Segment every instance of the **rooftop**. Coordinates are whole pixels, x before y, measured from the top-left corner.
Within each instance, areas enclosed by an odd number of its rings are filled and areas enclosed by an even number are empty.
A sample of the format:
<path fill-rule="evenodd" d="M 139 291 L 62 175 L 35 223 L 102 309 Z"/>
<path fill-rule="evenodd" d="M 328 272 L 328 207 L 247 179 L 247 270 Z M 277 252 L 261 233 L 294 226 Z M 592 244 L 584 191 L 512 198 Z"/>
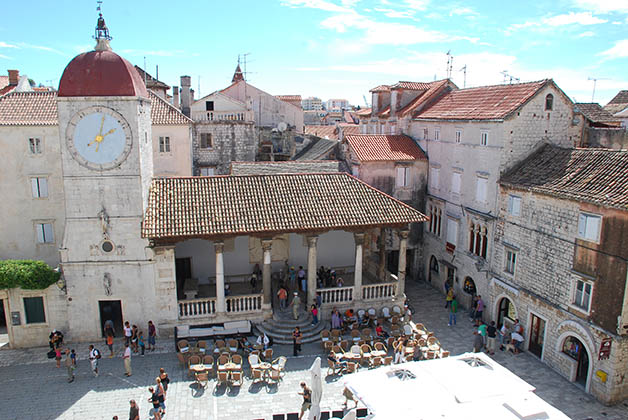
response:
<path fill-rule="evenodd" d="M 340 162 L 329 160 L 302 160 L 298 161 L 268 162 L 231 162 L 231 175 L 266 175 L 287 174 L 310 173 L 333 173 L 340 172 Z"/>
<path fill-rule="evenodd" d="M 453 90 L 446 94 L 432 105 L 414 116 L 418 119 L 468 120 L 497 120 L 505 118 L 527 102 L 541 89 L 553 81 L 548 79 L 525 83 L 496 85 Z"/>
<path fill-rule="evenodd" d="M 592 149 L 567 149 L 549 145 L 545 146 L 524 160 L 516 167 L 502 176 L 500 183 L 505 186 L 525 190 L 569 200 L 587 202 L 602 206 L 628 210 L 628 150 Z"/>
<path fill-rule="evenodd" d="M 153 179 L 150 189 L 148 205 L 142 227 L 142 237 L 160 242 L 171 242 L 193 238 L 210 238 L 253 234 L 268 235 L 291 232 L 316 232 L 341 229 L 361 229 L 378 226 L 406 226 L 410 223 L 427 221 L 427 217 L 411 207 L 373 188 L 348 174 L 330 173 L 326 174 L 310 174 L 165 178 Z"/>
<path fill-rule="evenodd" d="M 410 137 L 403 135 L 382 135 L 369 134 L 365 135 L 348 135 L 344 137 L 360 162 L 374 161 L 428 160 L 421 149 Z"/>
<path fill-rule="evenodd" d="M 622 111 L 628 107 L 628 90 L 622 90 L 618 92 L 618 94 L 603 108 L 612 114 L 614 114 Z"/>
<path fill-rule="evenodd" d="M 339 132 L 337 125 L 305 125 L 305 134 L 307 134 L 322 138 L 333 140 L 339 140 L 338 136 Z M 357 124 L 341 123 L 339 125 L 343 131 L 344 135 L 353 134 L 359 134 L 359 127 Z"/>
<path fill-rule="evenodd" d="M 181 111 L 160 97 L 150 90 L 148 90 L 150 101 L 151 99 L 151 117 L 152 125 L 183 125 L 192 124 L 192 120 L 184 115 Z"/>
<path fill-rule="evenodd" d="M 620 125 L 621 121 L 612 114 L 603 108 L 597 103 L 576 103 L 575 105 L 576 109 L 580 111 L 590 122 L 611 125 Z"/>

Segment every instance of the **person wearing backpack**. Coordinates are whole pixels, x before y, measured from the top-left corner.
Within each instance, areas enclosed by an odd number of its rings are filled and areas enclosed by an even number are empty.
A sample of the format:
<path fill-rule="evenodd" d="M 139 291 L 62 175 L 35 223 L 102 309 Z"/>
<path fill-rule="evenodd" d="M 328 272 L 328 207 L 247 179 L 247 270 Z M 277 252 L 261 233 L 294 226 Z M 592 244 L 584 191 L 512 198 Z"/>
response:
<path fill-rule="evenodd" d="M 98 369 L 98 362 L 101 357 L 101 352 L 92 345 L 90 345 L 89 348 L 89 358 L 91 365 L 91 367 L 95 377 L 98 377 L 99 374 Z"/>

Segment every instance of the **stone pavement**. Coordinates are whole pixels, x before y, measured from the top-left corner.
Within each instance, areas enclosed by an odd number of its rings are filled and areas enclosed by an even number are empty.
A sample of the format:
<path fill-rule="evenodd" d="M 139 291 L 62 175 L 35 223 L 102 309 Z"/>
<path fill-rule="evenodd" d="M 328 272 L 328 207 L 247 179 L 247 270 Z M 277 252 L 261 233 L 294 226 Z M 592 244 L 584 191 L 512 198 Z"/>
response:
<path fill-rule="evenodd" d="M 106 346 L 102 343 L 95 343 L 105 357 L 100 361 L 101 374 L 97 379 L 91 375 L 87 355 L 87 343 L 73 345 L 80 357 L 75 382 L 67 384 L 65 368 L 57 369 L 54 361 L 46 358 L 46 348 L 22 350 L 0 350 L 0 387 L 2 394 L 0 401 L 0 419 L 103 419 L 110 420 L 114 414 L 123 419 L 128 418 L 129 400 L 134 399 L 140 404 L 142 420 L 149 418 L 148 387 L 152 385 L 160 367 L 164 367 L 172 379 L 168 393 L 166 419 L 271 419 L 273 413 L 297 412 L 300 406 L 299 382 L 310 378 L 308 370 L 316 356 L 322 356 L 324 383 L 322 410 L 340 409 L 344 400 L 342 396 L 342 380 L 335 377 L 325 378 L 326 363 L 319 344 L 304 345 L 303 355 L 293 359 L 290 346 L 274 346 L 275 355 L 288 355 L 287 372 L 283 381 L 277 386 L 252 385 L 247 378 L 242 386 L 231 389 L 217 388 L 213 379 L 205 390 L 198 390 L 178 363 L 171 340 L 158 341 L 158 350 L 143 357 L 134 356 L 132 360 L 133 376 L 125 378 L 122 360 L 119 355 L 112 359 L 106 357 Z M 605 407 L 529 354 L 514 355 L 499 351 L 494 357 L 497 361 L 536 387 L 538 395 L 576 420 L 593 419 L 628 419 L 628 405 L 624 403 L 613 407 Z M 445 349 L 457 354 L 470 350 L 472 341 L 472 323 L 461 313 L 456 327 L 448 327 L 443 295 L 426 285 L 411 283 L 406 287 L 415 311 L 414 322 L 423 322 L 438 337 Z"/>

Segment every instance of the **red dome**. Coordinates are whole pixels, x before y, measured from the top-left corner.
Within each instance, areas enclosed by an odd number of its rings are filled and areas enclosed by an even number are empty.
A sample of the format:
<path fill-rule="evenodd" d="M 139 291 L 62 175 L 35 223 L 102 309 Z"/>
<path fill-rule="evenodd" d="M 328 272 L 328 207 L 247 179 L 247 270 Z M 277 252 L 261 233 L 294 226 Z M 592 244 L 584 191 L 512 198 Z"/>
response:
<path fill-rule="evenodd" d="M 132 64 L 112 51 L 106 50 L 102 51 L 92 51 L 76 56 L 66 67 L 60 81 L 58 93 L 58 97 L 97 96 L 139 96 L 148 97 L 145 85 L 139 74 Z"/>

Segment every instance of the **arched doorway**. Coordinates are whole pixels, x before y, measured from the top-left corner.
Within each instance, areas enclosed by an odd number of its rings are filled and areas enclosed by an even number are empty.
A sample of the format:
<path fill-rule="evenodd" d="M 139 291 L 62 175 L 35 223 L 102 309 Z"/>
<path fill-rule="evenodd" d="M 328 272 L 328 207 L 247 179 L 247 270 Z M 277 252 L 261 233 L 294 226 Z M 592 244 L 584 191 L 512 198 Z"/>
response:
<path fill-rule="evenodd" d="M 435 256 L 431 256 L 429 266 L 429 273 L 428 280 L 431 284 L 433 277 L 436 281 L 439 277 L 439 266 L 437 260 Z"/>
<path fill-rule="evenodd" d="M 467 276 L 465 279 L 463 286 L 463 291 L 468 294 L 472 296 L 474 296 L 477 294 L 477 290 L 473 279 L 472 278 Z"/>
<path fill-rule="evenodd" d="M 574 381 L 581 386 L 586 387 L 589 369 L 589 355 L 583 343 L 577 338 L 573 336 L 568 336 L 565 340 L 562 347 L 562 352 L 566 354 L 573 359 L 577 361 L 577 367 Z"/>
<path fill-rule="evenodd" d="M 504 323 L 505 320 L 509 321 L 512 325 L 515 321 L 516 317 L 516 311 L 514 305 L 510 299 L 503 297 L 499 302 L 498 308 L 497 321 L 497 325 L 500 326 Z"/>

